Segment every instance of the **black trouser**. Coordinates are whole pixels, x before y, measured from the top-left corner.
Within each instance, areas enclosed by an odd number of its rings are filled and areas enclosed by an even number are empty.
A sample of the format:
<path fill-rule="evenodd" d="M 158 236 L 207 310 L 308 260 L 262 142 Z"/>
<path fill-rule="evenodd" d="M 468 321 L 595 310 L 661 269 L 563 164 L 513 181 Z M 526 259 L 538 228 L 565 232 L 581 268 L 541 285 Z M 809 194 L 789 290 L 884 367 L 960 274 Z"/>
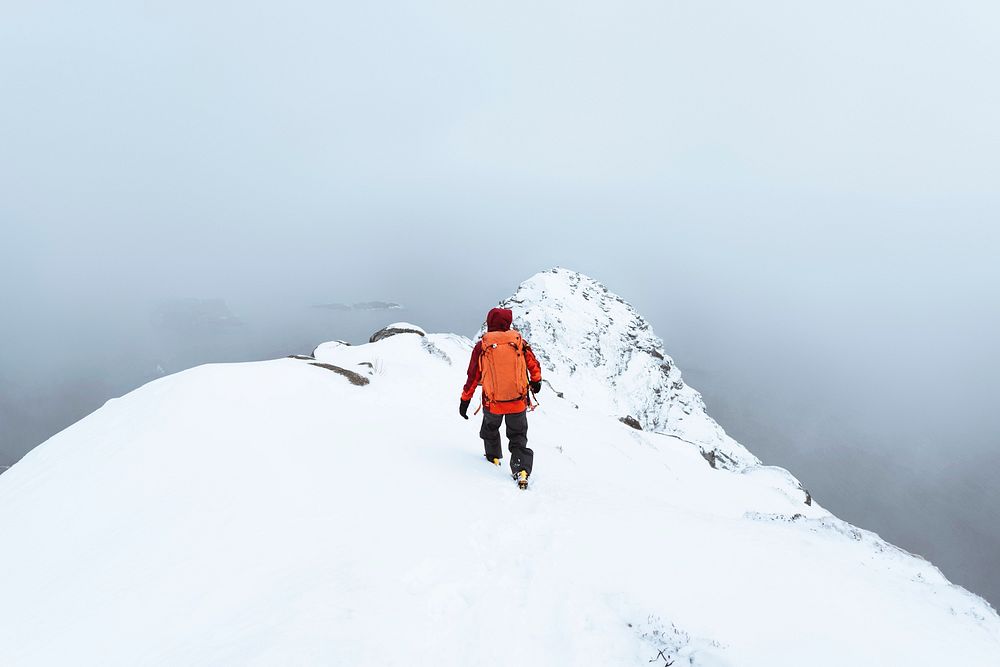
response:
<path fill-rule="evenodd" d="M 483 420 L 480 435 L 484 441 L 486 457 L 490 459 L 503 458 L 499 429 L 502 421 L 506 420 L 506 434 L 509 441 L 509 448 L 511 456 L 510 467 L 515 475 L 523 469 L 530 475 L 532 469 L 533 451 L 527 447 L 527 436 L 528 424 L 526 411 L 505 415 L 492 413 L 484 408 L 483 413 Z"/>

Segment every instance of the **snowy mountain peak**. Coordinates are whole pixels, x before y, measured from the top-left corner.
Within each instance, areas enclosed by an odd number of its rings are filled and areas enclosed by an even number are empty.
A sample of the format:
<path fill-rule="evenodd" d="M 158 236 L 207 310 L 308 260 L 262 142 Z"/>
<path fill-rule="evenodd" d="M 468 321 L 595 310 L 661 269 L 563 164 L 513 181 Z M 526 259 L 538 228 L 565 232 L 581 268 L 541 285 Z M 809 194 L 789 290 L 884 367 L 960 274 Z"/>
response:
<path fill-rule="evenodd" d="M 514 325 L 531 344 L 543 367 L 543 373 L 554 390 L 573 403 L 612 415 L 633 426 L 682 439 L 698 446 L 713 465 L 733 469 L 759 465 L 760 461 L 726 433 L 708 414 L 700 394 L 683 381 L 680 369 L 666 353 L 661 339 L 655 335 L 647 321 L 625 300 L 594 279 L 572 270 L 557 267 L 533 276 L 520 284 L 512 296 L 499 304 L 514 311 Z"/>
<path fill-rule="evenodd" d="M 456 409 L 473 341 L 397 321 L 365 344 L 324 343 L 308 355 L 251 363 L 206 365 L 154 381 L 108 404 L 36 448 L 0 477 L 0 571 L 7 573 L 0 602 L 0 665 L 434 665 L 438 667 L 669 664 L 708 667 L 939 665 L 996 667 L 1000 653 L 1000 619 L 986 602 L 949 582 L 934 566 L 832 516 L 807 498 L 787 471 L 760 465 L 711 422 L 643 319 L 628 304 L 585 276 L 557 269 L 526 280 L 508 302 L 543 362 L 550 387 L 528 419 L 535 460 L 528 491 L 517 490 L 506 468 L 486 464 L 477 420 L 463 420 Z M 704 452 L 716 451 L 733 471 L 710 468 Z M 618 423 L 627 416 L 646 431 Z"/>

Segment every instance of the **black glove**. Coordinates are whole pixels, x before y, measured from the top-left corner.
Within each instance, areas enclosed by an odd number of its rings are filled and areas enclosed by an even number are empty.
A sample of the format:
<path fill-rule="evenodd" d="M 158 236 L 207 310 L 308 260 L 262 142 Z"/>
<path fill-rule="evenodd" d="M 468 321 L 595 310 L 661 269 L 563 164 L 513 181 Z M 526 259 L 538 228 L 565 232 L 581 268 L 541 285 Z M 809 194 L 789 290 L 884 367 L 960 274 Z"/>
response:
<path fill-rule="evenodd" d="M 540 393 L 541 387 L 541 381 L 535 381 L 529 383 L 531 391 L 535 394 Z"/>
<path fill-rule="evenodd" d="M 460 400 L 459 414 L 468 421 L 467 411 L 470 404 L 470 400 Z"/>

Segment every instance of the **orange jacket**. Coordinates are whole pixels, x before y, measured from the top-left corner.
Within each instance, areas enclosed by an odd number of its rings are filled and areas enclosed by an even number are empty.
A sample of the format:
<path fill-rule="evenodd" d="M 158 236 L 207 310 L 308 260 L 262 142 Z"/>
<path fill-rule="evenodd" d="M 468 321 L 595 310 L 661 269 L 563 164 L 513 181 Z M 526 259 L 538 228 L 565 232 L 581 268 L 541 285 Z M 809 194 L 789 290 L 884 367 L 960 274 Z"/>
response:
<path fill-rule="evenodd" d="M 473 348 L 467 372 L 467 380 L 461 396 L 462 400 L 471 400 L 482 378 L 480 359 L 482 352 L 481 339 Z M 487 316 L 487 331 L 504 331 L 509 330 L 512 319 L 512 313 L 509 309 L 493 308 Z M 484 403 L 484 408 L 495 414 L 505 414 L 521 412 L 528 408 L 529 402 L 527 397 L 524 402 L 515 402 L 497 403 L 492 406 L 488 403 Z M 525 360 L 531 382 L 538 382 L 542 379 L 540 366 L 528 342 L 524 341 Z"/>

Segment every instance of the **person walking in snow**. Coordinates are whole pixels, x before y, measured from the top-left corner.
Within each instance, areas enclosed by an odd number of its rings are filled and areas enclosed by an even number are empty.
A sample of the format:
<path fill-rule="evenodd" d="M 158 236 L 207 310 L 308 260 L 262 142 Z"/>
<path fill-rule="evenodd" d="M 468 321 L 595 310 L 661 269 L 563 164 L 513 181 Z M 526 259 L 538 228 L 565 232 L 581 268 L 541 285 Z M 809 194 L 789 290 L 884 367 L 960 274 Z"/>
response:
<path fill-rule="evenodd" d="M 506 421 L 506 432 L 509 442 L 511 472 L 521 488 L 526 488 L 533 461 L 533 451 L 527 447 L 527 411 L 530 405 L 529 390 L 537 395 L 541 388 L 541 369 L 529 345 L 516 330 L 511 329 L 512 311 L 504 308 L 492 308 L 486 317 L 487 331 L 473 348 L 467 374 L 467 380 L 461 395 L 459 413 L 463 418 L 468 419 L 467 411 L 477 386 L 482 385 L 483 418 L 480 435 L 484 442 L 486 459 L 499 466 L 503 456 L 499 429 L 502 421 Z"/>

